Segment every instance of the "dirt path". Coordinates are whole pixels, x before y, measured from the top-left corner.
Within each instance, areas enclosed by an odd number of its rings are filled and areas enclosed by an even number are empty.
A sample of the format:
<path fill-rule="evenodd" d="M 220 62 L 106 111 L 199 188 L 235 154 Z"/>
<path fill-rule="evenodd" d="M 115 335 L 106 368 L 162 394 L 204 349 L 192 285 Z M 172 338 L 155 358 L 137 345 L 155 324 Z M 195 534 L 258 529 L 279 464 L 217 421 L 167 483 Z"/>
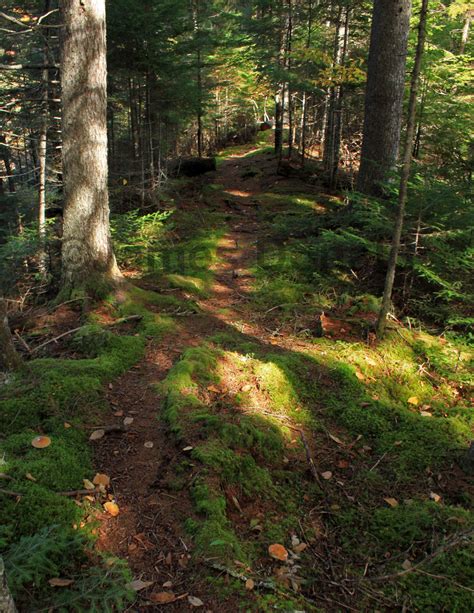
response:
<path fill-rule="evenodd" d="M 218 611 L 209 602 L 208 589 L 196 582 L 188 537 L 183 534 L 183 521 L 193 513 L 188 491 L 191 484 L 176 493 L 172 489 L 176 476 L 172 471 L 186 453 L 179 447 L 158 418 L 162 401 L 155 386 L 161 382 L 186 348 L 199 345 L 209 336 L 238 322 L 240 332 L 248 333 L 266 343 L 270 335 L 249 321 L 245 306 L 252 279 L 249 269 L 257 254 L 258 218 L 258 181 L 241 180 L 241 173 L 251 161 L 231 157 L 222 164 L 213 180 L 225 187 L 224 196 L 218 203 L 228 220 L 228 232 L 219 242 L 218 261 L 213 270 L 215 280 L 210 297 L 198 301 L 202 313 L 180 318 L 177 330 L 162 341 L 150 341 L 144 359 L 110 386 L 107 399 L 112 409 L 105 425 L 118 424 L 126 417 L 134 418 L 130 431 L 125 434 L 109 434 L 104 443 L 97 447 L 95 455 L 97 469 L 111 476 L 113 493 L 121 512 L 115 519 L 104 515 L 100 526 L 98 547 L 128 560 L 135 578 L 153 582 L 153 592 L 172 589 L 175 594 L 191 594 L 205 599 L 207 610 Z M 169 607 L 175 610 L 191 610 L 188 600 L 184 597 Z M 130 610 L 140 610 L 141 605 L 133 605 Z"/>

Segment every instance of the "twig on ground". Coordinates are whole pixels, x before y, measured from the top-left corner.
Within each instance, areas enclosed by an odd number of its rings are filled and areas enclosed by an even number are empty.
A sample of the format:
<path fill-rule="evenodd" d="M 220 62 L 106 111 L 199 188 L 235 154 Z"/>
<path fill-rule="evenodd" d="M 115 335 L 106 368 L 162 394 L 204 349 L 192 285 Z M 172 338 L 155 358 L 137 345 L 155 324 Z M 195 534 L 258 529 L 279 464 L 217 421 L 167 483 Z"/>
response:
<path fill-rule="evenodd" d="M 15 335 L 15 336 L 19 341 L 24 348 L 29 354 L 32 351 L 30 347 L 26 342 L 21 336 L 17 330 L 16 329 L 14 333 Z"/>
<path fill-rule="evenodd" d="M 384 581 L 398 578 L 406 575 L 412 572 L 416 572 L 419 568 L 432 560 L 441 554 L 446 552 L 464 542 L 471 540 L 474 535 L 474 530 L 471 530 L 454 536 L 451 540 L 447 541 L 433 552 L 425 557 L 421 561 L 407 569 L 404 569 L 395 573 L 373 577 L 367 577 L 366 579 L 375 582 Z"/>
<path fill-rule="evenodd" d="M 82 329 L 84 326 L 78 327 L 63 333 L 58 336 L 43 343 L 36 347 L 31 350 L 31 354 L 38 352 L 40 350 L 46 346 L 57 341 Z M 143 317 L 140 315 L 132 315 L 132 316 L 121 318 L 111 323 L 108 327 L 119 325 L 123 323 L 127 323 L 131 321 L 140 321 Z"/>

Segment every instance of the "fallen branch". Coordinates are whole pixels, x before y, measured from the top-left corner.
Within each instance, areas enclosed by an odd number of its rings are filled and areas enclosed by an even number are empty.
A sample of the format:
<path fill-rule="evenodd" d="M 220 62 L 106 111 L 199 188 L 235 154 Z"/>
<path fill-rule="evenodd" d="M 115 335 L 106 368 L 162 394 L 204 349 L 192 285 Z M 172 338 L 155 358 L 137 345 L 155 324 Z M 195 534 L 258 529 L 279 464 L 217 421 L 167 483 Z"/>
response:
<path fill-rule="evenodd" d="M 317 483 L 322 487 L 322 484 L 319 477 L 315 464 L 311 455 L 307 440 L 303 430 L 297 429 L 304 447 L 305 448 L 306 458 L 310 467 L 311 472 Z"/>
<path fill-rule="evenodd" d="M 412 572 L 416 572 L 422 566 L 431 561 L 435 558 L 462 543 L 473 539 L 474 534 L 474 530 L 470 530 L 470 531 L 463 533 L 457 535 L 450 540 L 446 542 L 433 552 L 411 567 L 392 574 L 365 578 L 374 582 L 384 581 L 399 578 Z"/>
<path fill-rule="evenodd" d="M 73 497 L 79 495 L 91 495 L 95 493 L 95 490 L 82 489 L 80 490 L 74 490 L 62 492 L 52 492 L 62 496 L 69 497 Z M 25 493 L 16 492 L 0 488 L 0 493 L 9 496 L 17 498 L 25 496 Z"/>
<path fill-rule="evenodd" d="M 31 354 L 35 353 L 46 346 L 57 341 L 82 329 L 84 326 L 78 327 L 63 333 L 58 336 L 43 343 L 36 347 L 31 350 Z M 109 324 L 109 328 L 110 327 L 118 325 L 132 321 L 139 321 L 144 317 L 140 315 L 132 315 L 132 316 L 121 318 Z"/>

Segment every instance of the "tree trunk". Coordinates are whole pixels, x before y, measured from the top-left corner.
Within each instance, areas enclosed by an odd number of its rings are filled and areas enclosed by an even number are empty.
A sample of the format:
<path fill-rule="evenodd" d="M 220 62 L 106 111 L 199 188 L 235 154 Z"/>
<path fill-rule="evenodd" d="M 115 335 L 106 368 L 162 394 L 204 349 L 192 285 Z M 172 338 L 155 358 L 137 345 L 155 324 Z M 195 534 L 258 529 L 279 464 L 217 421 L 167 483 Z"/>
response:
<path fill-rule="evenodd" d="M 38 233 L 40 246 L 40 250 L 38 255 L 39 261 L 39 272 L 44 277 L 47 271 L 47 265 L 45 248 L 46 230 L 46 173 L 47 151 L 48 111 L 49 104 L 48 100 L 49 96 L 49 73 L 46 67 L 42 72 L 42 87 L 41 120 L 39 136 L 38 159 L 39 166 L 38 181 Z M 47 51 L 45 48 L 44 57 L 44 64 L 47 65 L 48 60 Z M 49 2 L 45 2 L 45 14 L 49 9 Z"/>
<path fill-rule="evenodd" d="M 370 47 L 369 52 L 361 162 L 357 187 L 358 191 L 371 195 L 383 195 L 385 184 L 395 168 L 398 157 L 405 83 L 405 71 L 411 8 L 411 0 L 375 0 L 373 12 Z"/>
<path fill-rule="evenodd" d="M 13 175 L 13 171 L 10 159 L 10 154 L 8 146 L 6 142 L 6 138 L 3 133 L 0 137 L 0 146 L 1 158 L 4 163 L 6 176 L 8 183 L 10 193 L 15 193 L 15 183 Z"/>
<path fill-rule="evenodd" d="M 420 73 L 426 35 L 426 29 L 428 0 L 422 0 L 418 33 L 418 39 L 415 57 L 415 64 L 412 72 L 408 113 L 406 137 L 400 182 L 397 215 L 394 230 L 385 283 L 384 294 L 377 324 L 377 337 L 381 339 L 385 330 L 387 314 L 389 312 L 398 257 L 406 203 L 407 199 L 408 182 L 411 168 L 414 135 L 416 122 L 416 107 Z"/>
<path fill-rule="evenodd" d="M 0 371 L 9 371 L 20 367 L 21 363 L 21 360 L 16 351 L 14 346 L 10 329 L 8 323 L 7 313 L 5 300 L 0 295 Z"/>
<path fill-rule="evenodd" d="M 96 294 L 117 281 L 120 276 L 113 251 L 110 234 L 107 180 L 107 129 L 105 0 L 61 0 L 60 7 L 63 26 L 61 56 L 62 110 L 64 210 L 62 257 L 62 294 L 81 293 Z"/>
<path fill-rule="evenodd" d="M 464 54 L 466 45 L 468 41 L 471 23 L 474 12 L 471 8 L 466 14 L 463 28 L 460 49 L 460 54 Z"/>
<path fill-rule="evenodd" d="M 4 563 L 2 558 L 0 555 L 0 613 L 18 613 L 12 596 L 8 587 L 7 581 L 5 573 Z"/>

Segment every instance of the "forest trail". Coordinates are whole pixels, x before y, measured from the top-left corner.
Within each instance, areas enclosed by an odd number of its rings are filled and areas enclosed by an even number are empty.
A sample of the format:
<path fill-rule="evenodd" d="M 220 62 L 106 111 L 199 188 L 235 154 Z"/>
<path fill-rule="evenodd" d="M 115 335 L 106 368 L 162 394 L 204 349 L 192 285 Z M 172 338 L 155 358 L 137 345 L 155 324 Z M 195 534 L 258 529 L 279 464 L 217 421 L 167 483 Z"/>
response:
<path fill-rule="evenodd" d="M 148 342 L 145 358 L 109 386 L 107 426 L 120 425 L 126 416 L 134 419 L 127 432 L 111 433 L 94 445 L 96 470 L 111 476 L 111 492 L 121 511 L 116 517 L 102 514 L 97 547 L 127 560 L 135 579 L 147 582 L 128 611 L 162 610 L 159 598 L 165 598 L 167 610 L 189 611 L 197 601 L 205 611 L 348 610 L 393 609 L 394 601 L 377 584 L 354 578 L 348 569 L 383 575 L 391 558 L 391 529 L 402 535 L 393 560 L 418 560 L 431 550 L 433 513 L 439 513 L 439 538 L 443 538 L 446 515 L 459 512 L 452 506 L 443 511 L 432 499 L 458 502 L 460 491 L 472 496 L 473 486 L 456 461 L 449 460 L 436 475 L 430 470 L 442 450 L 456 439 L 435 429 L 426 436 L 427 403 L 412 407 L 414 394 L 436 399 L 438 390 L 420 381 L 419 363 L 400 331 L 384 346 L 374 346 L 367 335 L 367 325 L 376 321 L 363 299 L 355 309 L 351 304 L 334 307 L 324 319 L 323 339 L 317 327 L 320 306 L 302 297 L 296 300 L 272 284 L 272 237 L 267 233 L 279 214 L 287 225 L 294 217 L 323 216 L 343 200 L 296 176 L 278 176 L 274 157 L 269 149 L 244 146 L 228 151 L 214 174 L 187 182 L 176 201 L 177 234 L 173 238 L 175 250 L 183 243 L 192 273 L 173 269 L 175 286 L 164 283 L 162 274 L 134 280 L 142 289 L 178 299 L 186 306 L 175 311 L 173 330 Z M 409 527 L 418 523 L 419 512 L 429 530 L 419 529 L 420 550 L 413 554 Z M 288 560 L 274 560 L 267 549 L 273 543 L 287 547 Z M 246 590 L 245 577 L 272 587 Z M 196 236 L 212 237 L 213 249 L 201 248 Z M 160 317 L 163 311 L 152 302 L 146 306 Z M 205 279 L 205 292 L 191 285 Z M 402 501 L 417 501 L 412 513 Z M 464 394 L 463 387 L 453 383 L 454 394 Z M 266 292 L 263 303 L 258 294 L 263 286 Z M 276 266 L 285 267 L 289 263 L 281 258 Z"/>
<path fill-rule="evenodd" d="M 202 576 L 191 563 L 191 543 L 183 528 L 184 520 L 193 514 L 189 490 L 199 472 L 192 475 L 185 488 L 174 492 L 175 469 L 192 447 L 175 441 L 159 416 L 166 399 L 155 389 L 166 377 L 170 369 L 188 348 L 199 346 L 216 333 L 232 329 L 271 351 L 294 346 L 296 342 L 255 322 L 254 313 L 247 305 L 254 280 L 250 268 L 256 263 L 260 229 L 259 198 L 262 175 L 266 186 L 273 181 L 278 183 L 283 180 L 276 175 L 273 157 L 267 161 L 259 161 L 259 178 L 246 178 L 246 170 L 256 167 L 254 159 L 246 155 L 259 152 L 258 148 L 245 146 L 243 153 L 232 154 L 220 164 L 212 179 L 221 189 L 220 197 L 213 200 L 213 207 L 226 217 L 227 232 L 219 239 L 216 263 L 211 266 L 214 279 L 209 295 L 196 300 L 201 312 L 178 318 L 178 329 L 160 341 L 150 341 L 144 359 L 110 386 L 108 400 L 111 410 L 106 426 L 117 425 L 126 417 L 133 417 L 133 423 L 128 434 L 110 434 L 95 452 L 96 468 L 111 476 L 111 489 L 120 509 L 120 514 L 114 518 L 104 515 L 100 526 L 99 548 L 127 559 L 136 578 L 152 582 L 148 592 L 171 591 L 178 599 L 167 606 L 173 610 L 192 610 L 186 595 L 199 596 L 205 603 L 205 610 L 218 612 L 222 605 L 212 604 L 213 596 L 208 585 L 199 584 Z M 199 192 L 205 180 L 196 180 L 195 194 L 197 205 L 192 206 L 198 218 L 201 198 Z M 152 605 L 141 592 L 140 605 L 136 604 L 129 610 L 139 610 L 142 604 L 148 612 Z"/>

